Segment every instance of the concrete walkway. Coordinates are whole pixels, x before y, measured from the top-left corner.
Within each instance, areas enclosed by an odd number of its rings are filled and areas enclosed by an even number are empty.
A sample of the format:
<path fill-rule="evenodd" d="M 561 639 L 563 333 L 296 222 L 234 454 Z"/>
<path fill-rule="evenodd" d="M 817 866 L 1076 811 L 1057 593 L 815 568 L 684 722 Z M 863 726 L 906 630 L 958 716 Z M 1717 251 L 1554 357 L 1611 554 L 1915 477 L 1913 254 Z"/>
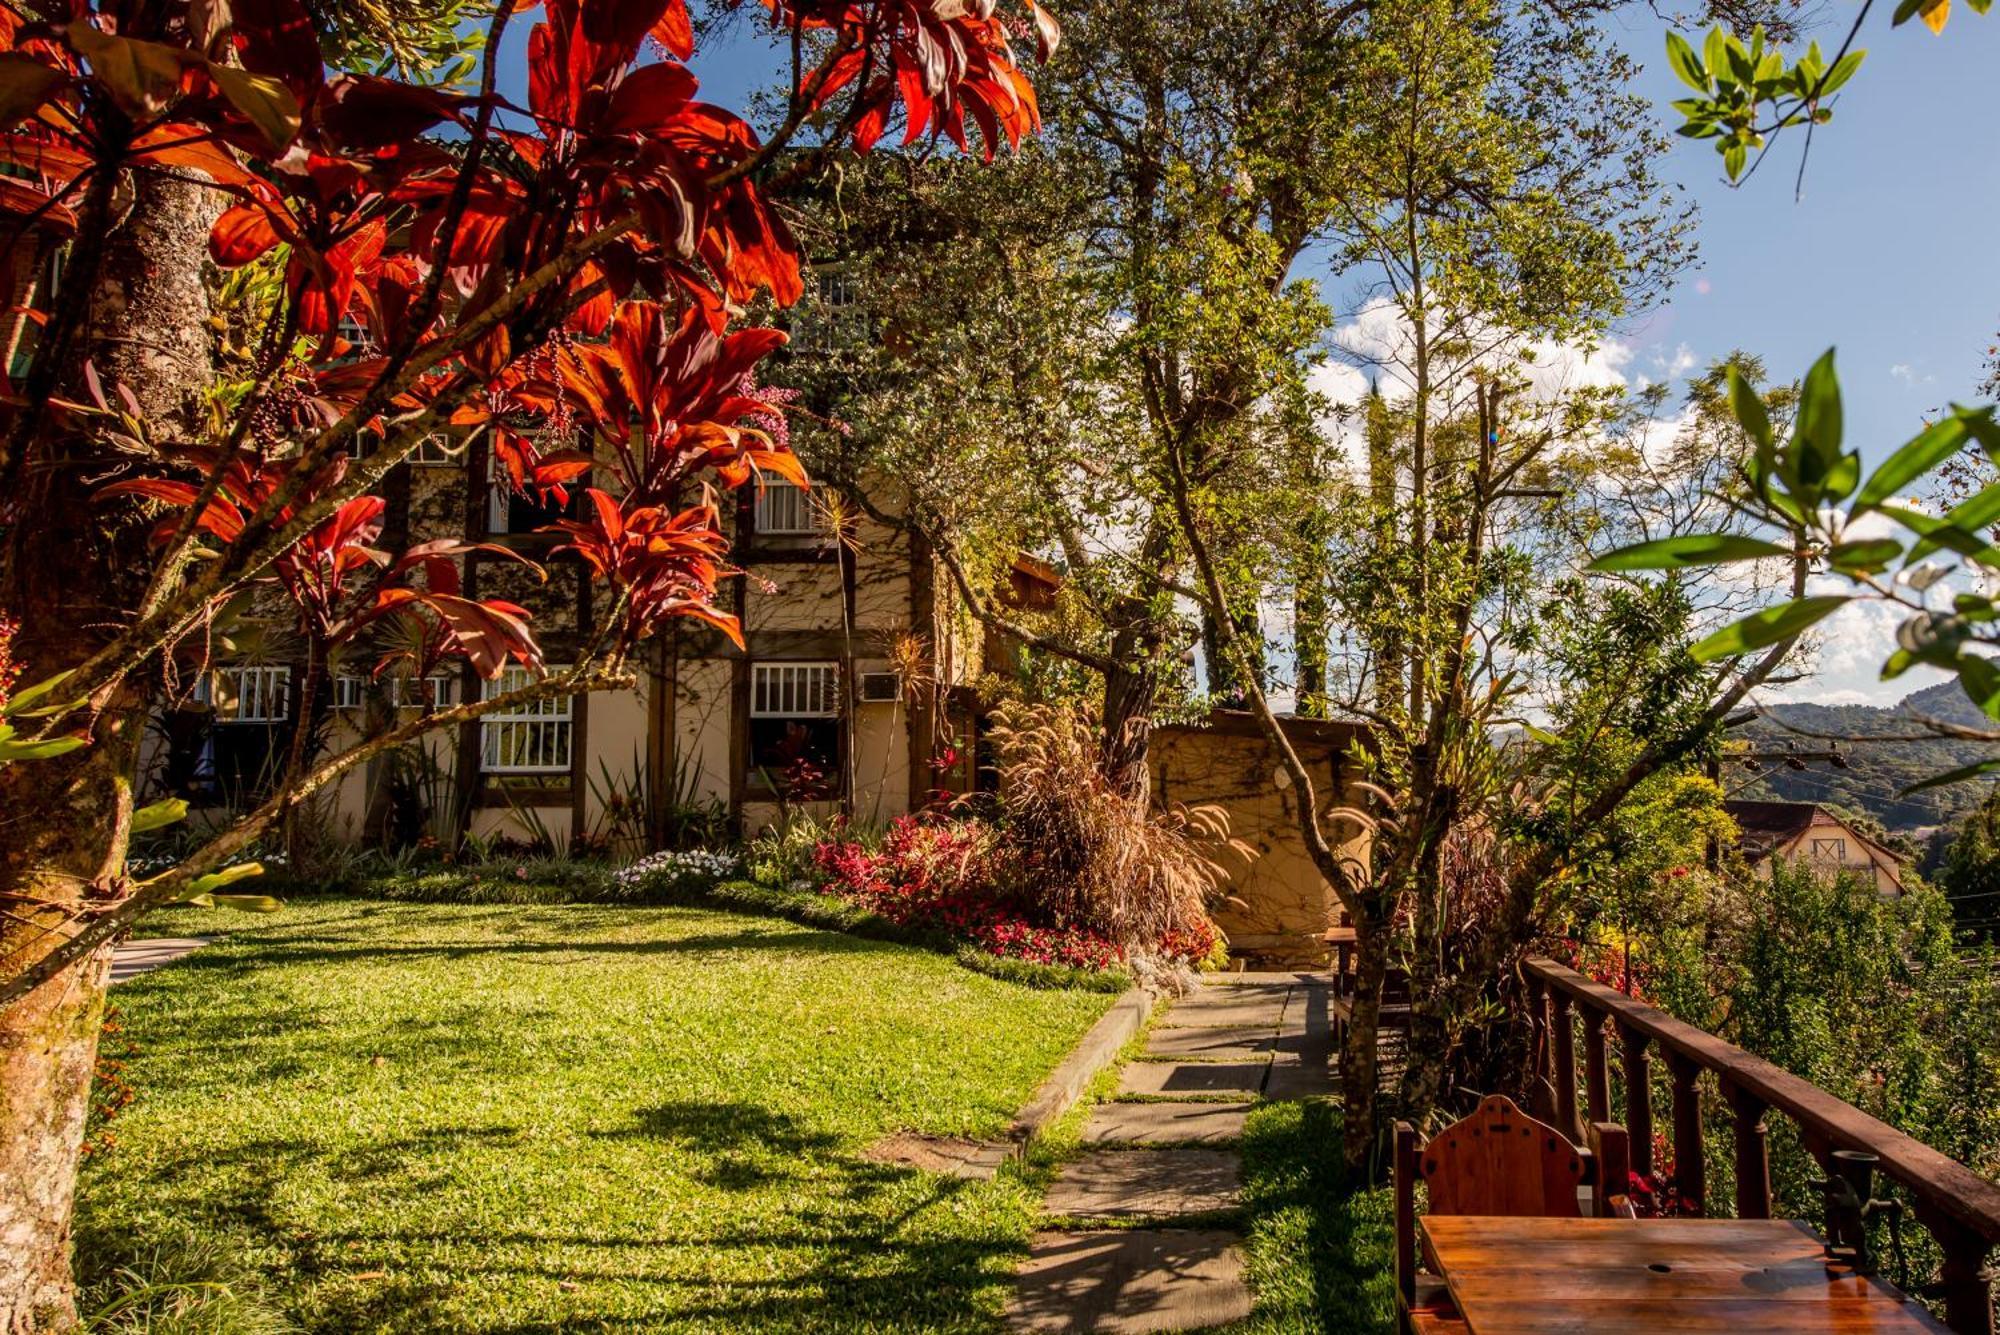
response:
<path fill-rule="evenodd" d="M 210 943 L 206 938 L 146 938 L 125 941 L 114 948 L 110 982 L 115 985 L 184 957 Z"/>
<path fill-rule="evenodd" d="M 1252 1309 L 1238 1231 L 1242 1170 L 1235 1146 L 1257 1101 L 1331 1095 L 1332 993 L 1330 974 L 1222 974 L 1175 1002 L 1147 1033 L 1142 1056 L 1122 1069 L 1117 1098 L 1097 1106 L 1083 1131 L 1084 1150 L 1063 1168 L 1043 1201 L 1045 1230 L 1036 1235 L 1008 1311 L 1009 1326 L 1017 1332 L 1102 1332 L 1118 1335 L 1200 1329 L 1243 1319 Z"/>

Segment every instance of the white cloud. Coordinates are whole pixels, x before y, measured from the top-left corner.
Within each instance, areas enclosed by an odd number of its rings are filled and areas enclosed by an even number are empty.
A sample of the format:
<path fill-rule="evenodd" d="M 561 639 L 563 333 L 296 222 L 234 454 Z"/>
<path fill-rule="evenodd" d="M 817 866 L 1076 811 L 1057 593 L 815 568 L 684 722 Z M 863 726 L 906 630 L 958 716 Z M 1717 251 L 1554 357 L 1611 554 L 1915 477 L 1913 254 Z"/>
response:
<path fill-rule="evenodd" d="M 1935 383 L 1935 376 L 1931 374 L 1919 374 L 1909 363 L 1894 363 L 1887 369 L 1890 377 L 1912 386 Z"/>

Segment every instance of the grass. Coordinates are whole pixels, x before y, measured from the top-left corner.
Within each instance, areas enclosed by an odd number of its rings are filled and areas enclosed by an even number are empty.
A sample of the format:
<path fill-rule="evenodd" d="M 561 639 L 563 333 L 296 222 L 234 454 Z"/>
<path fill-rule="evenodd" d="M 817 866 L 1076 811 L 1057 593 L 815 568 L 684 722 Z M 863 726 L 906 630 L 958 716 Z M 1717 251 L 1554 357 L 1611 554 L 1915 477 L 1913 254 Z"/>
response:
<path fill-rule="evenodd" d="M 1324 1332 L 1328 1335 L 1391 1335 L 1396 1330 L 1393 1267 L 1393 1198 L 1386 1186 L 1354 1191 L 1340 1162 L 1341 1109 L 1325 1100 L 1260 1104 L 1248 1115 L 1242 1147 L 1248 1271 L 1257 1303 L 1252 1318 L 1232 1328 L 1233 1335 L 1290 1335 L 1294 1332 Z"/>
<path fill-rule="evenodd" d="M 992 1330 L 1038 1204 L 1032 1170 L 972 1184 L 868 1162 L 860 1151 L 890 1130 L 992 1136 L 1110 1001 L 1100 993 L 1027 989 L 964 970 L 944 955 L 705 908 L 426 906 L 336 900 L 293 903 L 275 917 L 192 911 L 159 920 L 158 932 L 227 936 L 197 954 L 113 993 L 132 1052 L 124 1072 L 139 1097 L 106 1128 L 114 1141 L 87 1163 L 80 1195 L 79 1252 L 98 1270 L 192 1229 L 245 1257 L 290 1318 L 311 1331 L 774 1330 Z"/>

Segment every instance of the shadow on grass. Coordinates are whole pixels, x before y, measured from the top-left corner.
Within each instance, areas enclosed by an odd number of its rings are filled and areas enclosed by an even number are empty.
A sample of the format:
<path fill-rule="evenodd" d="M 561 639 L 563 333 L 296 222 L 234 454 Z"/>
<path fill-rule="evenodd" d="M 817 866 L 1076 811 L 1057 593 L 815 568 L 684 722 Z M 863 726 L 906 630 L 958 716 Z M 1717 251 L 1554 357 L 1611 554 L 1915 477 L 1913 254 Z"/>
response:
<path fill-rule="evenodd" d="M 206 950 L 190 955 L 175 966 L 187 972 L 207 971 L 227 976 L 275 966 L 350 962 L 359 960 L 406 961 L 427 959 L 456 960 L 498 956 L 524 958 L 543 955 L 576 956 L 660 956 L 718 954 L 748 951 L 827 954 L 885 953 L 901 949 L 890 943 L 814 930 L 750 931 L 649 941 L 569 939 L 558 941 L 374 941 L 347 945 L 334 933 L 315 933 L 314 939 L 297 941 L 247 940 L 239 950 Z"/>
<path fill-rule="evenodd" d="M 1230 1330 L 1240 1335 L 1269 1332 L 1321 1332 L 1360 1335 L 1390 1335 L 1395 1330 L 1391 1192 L 1354 1182 L 1341 1164 L 1342 1117 L 1338 1106 L 1323 1100 L 1265 1105 L 1252 1115 L 1243 1142 L 1244 1201 L 1250 1271 L 1257 1298 L 1256 1315 Z"/>

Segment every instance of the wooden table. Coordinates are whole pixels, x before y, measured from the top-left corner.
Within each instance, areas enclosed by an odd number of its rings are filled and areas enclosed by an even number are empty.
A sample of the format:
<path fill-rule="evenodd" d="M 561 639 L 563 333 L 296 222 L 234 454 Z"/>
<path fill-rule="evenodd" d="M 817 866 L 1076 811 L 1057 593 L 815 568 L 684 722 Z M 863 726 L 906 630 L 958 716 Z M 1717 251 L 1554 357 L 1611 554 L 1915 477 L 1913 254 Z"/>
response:
<path fill-rule="evenodd" d="M 1598 1331 L 1630 1335 L 1729 1332 L 1733 1335 L 1823 1335 L 1830 1332 L 1869 1332 L 1880 1335 L 1944 1331 L 1924 1309 L 1881 1278 L 1860 1276 L 1827 1262 L 1815 1234 L 1797 1222 L 1714 1219 L 1658 1220 L 1426 1216 L 1420 1221 L 1427 1250 L 1472 1335 L 1562 1335 Z"/>

